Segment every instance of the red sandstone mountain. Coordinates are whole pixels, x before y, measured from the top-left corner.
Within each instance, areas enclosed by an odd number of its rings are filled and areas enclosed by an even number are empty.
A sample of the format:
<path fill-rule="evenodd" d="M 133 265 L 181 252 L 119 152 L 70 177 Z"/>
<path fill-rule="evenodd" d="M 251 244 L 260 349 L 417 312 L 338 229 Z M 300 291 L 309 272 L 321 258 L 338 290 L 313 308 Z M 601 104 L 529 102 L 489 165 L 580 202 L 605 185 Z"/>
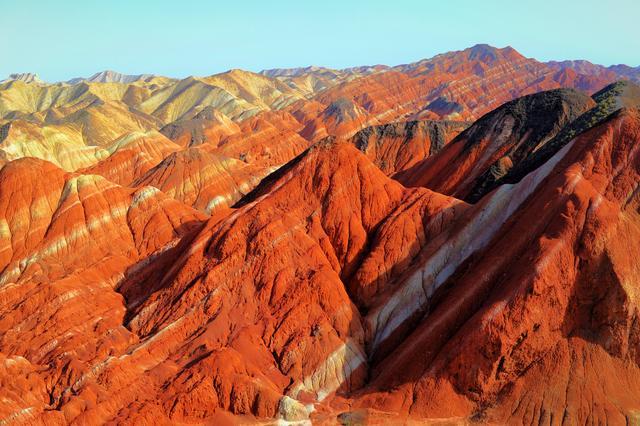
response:
<path fill-rule="evenodd" d="M 328 136 L 351 137 L 362 128 L 399 121 L 435 119 L 474 120 L 505 102 L 525 94 L 561 87 L 569 87 L 594 92 L 618 78 L 632 78 L 633 68 L 613 67 L 605 72 L 595 72 L 599 66 L 590 67 L 546 64 L 524 57 L 510 47 L 500 49 L 485 45 L 478 45 L 471 48 L 392 68 L 380 66 L 333 70 L 315 68 L 266 71 L 262 75 L 236 70 L 208 77 L 177 80 L 154 76 L 115 76 L 113 72 L 102 73 L 110 78 L 81 79 L 59 84 L 10 80 L 0 84 L 0 125 L 20 119 L 30 121 L 35 128 L 28 131 L 39 141 L 36 147 L 26 144 L 21 133 L 14 132 L 4 139 L 0 152 L 10 160 L 30 155 L 52 161 L 70 171 L 90 166 L 111 154 L 103 152 L 103 148 L 129 132 L 158 130 L 182 147 L 209 142 L 215 143 L 239 132 L 238 125 L 254 116 L 286 111 L 297 120 L 295 132 L 313 143 Z M 64 140 L 53 137 L 56 133 L 66 134 Z"/>
<path fill-rule="evenodd" d="M 127 134 L 115 141 L 110 149 L 111 155 L 95 164 L 78 172 L 85 174 L 95 174 L 100 175 L 115 183 L 127 186 L 143 176 L 148 170 L 154 167 L 173 152 L 177 151 L 181 148 L 158 132 Z"/>
<path fill-rule="evenodd" d="M 557 66 L 527 59 L 514 50 L 481 45 L 395 68 L 273 70 L 260 75 L 235 71 L 207 78 L 173 81 L 151 76 L 131 83 L 97 82 L 55 86 L 23 81 L 0 83 L 2 162 L 0 188 L 0 424 L 262 424 L 311 421 L 315 424 L 531 424 L 635 424 L 640 410 L 640 372 L 637 289 L 640 230 L 640 159 L 640 89 L 631 82 L 606 85 L 617 71 L 584 66 Z"/>
<path fill-rule="evenodd" d="M 474 120 L 505 102 L 523 95 L 560 87 L 577 88 L 589 92 L 593 92 L 616 80 L 619 76 L 613 72 L 601 75 L 583 74 L 568 68 L 560 70 L 532 59 L 526 58 L 510 47 L 499 49 L 486 45 L 478 45 L 466 50 L 439 55 L 425 60 L 366 75 L 356 79 L 343 82 L 318 93 L 313 99 L 323 105 L 316 113 L 316 117 L 305 116 L 306 128 L 303 135 L 314 142 L 327 136 L 350 137 L 361 128 L 406 119 L 441 119 Z M 295 115 L 301 104 L 295 103 L 288 107 Z"/>
<path fill-rule="evenodd" d="M 395 177 L 406 186 L 425 186 L 437 191 L 472 201 L 477 201 L 501 183 L 514 183 L 549 159 L 576 135 L 599 123 L 613 112 L 622 107 L 636 108 L 640 106 L 640 87 L 630 82 L 620 82 L 608 86 L 594 95 L 592 99 L 582 93 L 569 89 L 558 89 L 526 96 L 507 103 L 481 118 L 437 155 L 417 163 L 413 167 L 398 173 Z"/>
<path fill-rule="evenodd" d="M 594 64 L 588 61 L 582 60 L 576 60 L 574 61 L 553 61 L 547 62 L 547 65 L 555 69 L 562 70 L 570 70 L 581 75 L 599 78 L 604 78 L 609 80 L 624 79 L 630 80 L 636 82 L 640 82 L 640 67 L 631 67 L 623 64 L 606 67 L 601 65 Z"/>
<path fill-rule="evenodd" d="M 407 186 L 422 186 L 463 199 L 468 198 L 470 194 L 479 191 L 488 179 L 496 179 L 505 174 L 516 164 L 526 159 L 582 114 L 594 107 L 596 103 L 587 95 L 570 89 L 559 89 L 526 96 L 507 103 L 478 120 L 466 131 L 445 147 L 440 154 L 424 160 L 411 169 L 399 174 L 398 179 Z"/>
<path fill-rule="evenodd" d="M 262 168 L 252 166 L 240 160 L 210 153 L 203 149 L 196 147 L 172 153 L 154 167 L 132 182 L 133 186 L 151 186 L 159 189 L 169 196 L 206 213 L 210 214 L 221 208 L 229 207 L 254 188 L 269 171 Z"/>
<path fill-rule="evenodd" d="M 436 276 L 429 260 L 407 275 L 421 277 L 413 287 L 419 301 L 405 305 L 427 308 L 428 314 L 404 333 L 407 337 L 372 371 L 370 386 L 358 392 L 356 405 L 431 417 L 467 417 L 500 423 L 564 421 L 575 425 L 592 421 L 617 424 L 636 421 L 640 380 L 637 321 L 638 307 L 634 294 L 638 271 L 636 266 L 638 226 L 636 189 L 640 170 L 636 149 L 640 136 L 640 115 L 638 110 L 621 110 L 599 126 L 571 141 L 541 168 L 533 172 L 513 187 L 502 187 L 480 202 L 465 222 L 466 233 L 478 226 L 477 238 L 468 240 L 459 253 L 449 252 L 460 261 L 455 274 L 451 263 Z M 404 288 L 368 315 L 376 320 L 393 312 L 393 301 L 410 296 L 411 278 Z M 433 297 L 422 298 L 428 284 Z M 385 329 L 375 334 L 385 337 Z M 438 250 L 453 250 L 453 245 Z"/>

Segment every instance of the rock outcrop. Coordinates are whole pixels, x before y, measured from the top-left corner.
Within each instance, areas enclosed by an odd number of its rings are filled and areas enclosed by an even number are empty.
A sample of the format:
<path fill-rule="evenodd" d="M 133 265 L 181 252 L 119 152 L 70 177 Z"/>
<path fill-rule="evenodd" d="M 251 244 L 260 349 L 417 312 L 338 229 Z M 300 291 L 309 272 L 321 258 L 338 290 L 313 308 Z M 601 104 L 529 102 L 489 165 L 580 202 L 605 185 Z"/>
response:
<path fill-rule="evenodd" d="M 357 132 L 351 139 L 352 143 L 368 157 L 387 175 L 392 175 L 407 169 L 437 153 L 458 134 L 467 128 L 470 123 L 450 121 L 430 121 L 426 120 L 395 123 L 369 127 Z"/>
<path fill-rule="evenodd" d="M 597 104 L 587 95 L 571 89 L 558 89 L 526 96 L 507 103 L 481 118 L 444 148 L 438 155 L 429 158 L 397 176 L 397 180 L 408 186 L 424 186 L 436 191 L 464 199 L 475 201 L 487 192 L 487 188 L 493 188 L 495 182 L 504 176 L 516 165 L 527 160 L 535 151 L 539 150 L 565 127 Z"/>

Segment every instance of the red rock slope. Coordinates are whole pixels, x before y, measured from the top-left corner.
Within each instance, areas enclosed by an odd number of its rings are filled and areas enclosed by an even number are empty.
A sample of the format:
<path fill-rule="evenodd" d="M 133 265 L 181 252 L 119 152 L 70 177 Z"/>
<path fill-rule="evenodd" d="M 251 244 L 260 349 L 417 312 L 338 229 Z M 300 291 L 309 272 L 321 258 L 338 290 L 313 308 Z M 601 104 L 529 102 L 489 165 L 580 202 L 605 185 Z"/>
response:
<path fill-rule="evenodd" d="M 78 392 L 88 376 L 97 372 L 102 361 L 134 343 L 137 339 L 123 324 L 126 308 L 123 297 L 115 290 L 130 267 L 140 260 L 148 261 L 175 243 L 176 239 L 197 228 L 204 217 L 197 212 L 165 196 L 154 188 L 147 187 L 136 190 L 120 187 L 99 176 L 70 174 L 45 161 L 34 159 L 12 161 L 0 171 L 0 183 L 3 193 L 0 199 L 1 248 L 0 259 L 0 350 L 3 361 L 1 419 L 24 423 L 63 424 L 94 403 L 92 397 L 78 397 Z M 62 398 L 68 402 L 64 410 L 55 410 L 63 405 Z"/>
<path fill-rule="evenodd" d="M 293 418 L 309 416 L 304 404 L 319 400 L 341 387 L 352 389 L 364 383 L 366 362 L 362 316 L 350 296 L 361 306 L 390 286 L 394 270 L 409 262 L 432 236 L 440 233 L 465 208 L 463 203 L 420 189 L 407 190 L 388 178 L 350 144 L 344 143 L 316 147 L 254 191 L 231 216 L 212 218 L 197 235 L 190 234 L 156 254 L 149 248 L 150 256 L 122 274 L 122 265 L 132 260 L 116 262 L 107 288 L 119 290 L 107 313 L 76 298 L 41 288 L 45 293 L 29 303 L 50 304 L 53 311 L 84 309 L 85 314 L 73 316 L 92 331 L 72 328 L 69 335 L 58 336 L 53 330 L 32 335 L 31 327 L 21 328 L 27 311 L 6 304 L 2 347 L 25 358 L 38 373 L 37 378 L 49 384 L 49 394 L 30 415 L 45 420 L 43 409 L 54 407 L 66 421 L 100 423 L 108 420 L 213 421 L 223 409 L 239 415 Z M 95 276 L 77 266 L 78 274 L 58 272 L 73 290 Z M 32 281 L 1 289 L 9 301 L 21 297 Z M 413 229 L 393 251 L 384 248 L 397 239 L 399 229 Z M 10 267 L 1 278 L 7 282 L 26 276 Z M 45 324 L 49 309 L 32 317 L 35 324 Z M 68 353 L 71 342 L 77 347 L 90 346 L 91 352 Z M 54 358 L 59 364 L 47 369 L 40 366 Z M 127 259 L 137 259 L 134 245 Z M 123 224 L 121 233 L 137 228 Z M 92 326 L 109 317 L 103 328 Z M 107 270 L 109 263 L 101 262 L 99 268 Z M 141 224 L 143 230 L 155 229 Z"/>
<path fill-rule="evenodd" d="M 396 294 L 368 315 L 373 325 L 385 314 L 394 312 L 393 300 L 420 300 L 403 306 L 403 310 L 429 305 L 427 315 L 404 333 L 407 337 L 372 369 L 371 384 L 359 392 L 354 405 L 405 413 L 411 416 L 471 418 L 500 424 L 507 423 L 629 424 L 638 421 L 640 374 L 637 291 L 640 226 L 638 188 L 640 177 L 640 161 L 637 155 L 640 137 L 640 113 L 636 110 L 621 110 L 603 124 L 573 140 L 547 163 L 514 186 L 503 186 L 481 201 L 464 226 L 471 239 L 456 253 L 454 240 L 439 250 L 449 250 L 448 274 L 434 273 L 434 256 L 426 261 Z M 375 341 L 384 341 L 389 332 L 375 327 Z M 422 298 L 425 287 L 433 297 Z"/>
<path fill-rule="evenodd" d="M 560 87 L 577 88 L 592 93 L 617 79 L 614 74 L 597 76 L 580 74 L 574 71 L 571 77 L 545 64 L 523 56 L 511 47 L 499 49 L 486 45 L 477 45 L 464 50 L 446 53 L 414 63 L 398 66 L 386 71 L 370 74 L 351 81 L 347 81 L 320 92 L 313 99 L 319 111 L 309 116 L 308 105 L 295 103 L 286 108 L 296 116 L 305 115 L 304 123 L 308 126 L 302 135 L 315 141 L 327 136 L 350 137 L 364 127 L 411 119 L 436 119 L 475 120 L 506 102 L 524 95 Z"/>
<path fill-rule="evenodd" d="M 521 98 L 497 108 L 472 125 L 427 121 L 386 121 L 421 117 L 473 116 L 493 104 L 482 93 L 500 102 L 533 90 L 555 86 L 554 73 L 511 50 L 477 47 L 331 85 L 311 102 L 292 96 L 272 99 L 284 111 L 251 110 L 250 118 L 236 124 L 200 106 L 188 113 L 162 107 L 182 120 L 164 131 L 180 143 L 154 132 L 118 137 L 83 171 L 70 173 L 35 157 L 10 161 L 0 169 L 0 424 L 206 424 L 311 421 L 317 423 L 455 423 L 632 424 L 640 420 L 640 372 L 637 288 L 640 252 L 640 117 L 635 86 L 616 84 L 591 97 L 571 90 L 553 90 Z"/>
<path fill-rule="evenodd" d="M 434 121 L 425 120 L 394 123 L 366 128 L 358 132 L 351 138 L 351 142 L 371 159 L 385 174 L 390 175 L 406 170 L 437 153 L 449 142 L 462 131 L 468 127 L 469 123 L 450 121 Z"/>
<path fill-rule="evenodd" d="M 397 179 L 407 186 L 425 186 L 439 192 L 448 194 L 461 198 L 468 198 L 470 194 L 481 191 L 482 187 L 487 185 L 487 181 L 494 180 L 505 174 L 516 164 L 523 162 L 537 150 L 582 114 L 594 107 L 596 103 L 587 95 L 571 89 L 557 89 L 523 97 L 507 103 L 481 118 L 466 131 L 458 136 L 437 155 L 421 161 L 411 168 L 398 174 Z"/>

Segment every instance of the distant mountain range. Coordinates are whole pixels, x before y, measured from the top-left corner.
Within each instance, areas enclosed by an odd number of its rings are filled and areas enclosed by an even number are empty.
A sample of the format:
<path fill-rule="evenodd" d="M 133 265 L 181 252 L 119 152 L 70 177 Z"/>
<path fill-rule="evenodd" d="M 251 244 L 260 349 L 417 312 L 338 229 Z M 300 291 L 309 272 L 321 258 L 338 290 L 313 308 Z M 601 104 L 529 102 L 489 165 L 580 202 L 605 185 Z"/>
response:
<path fill-rule="evenodd" d="M 10 74 L 7 79 L 1 81 L 3 82 L 14 81 L 21 81 L 27 83 L 37 83 L 44 84 L 44 82 L 39 78 L 37 74 L 29 73 L 19 73 L 15 74 Z"/>
<path fill-rule="evenodd" d="M 109 83 L 131 83 L 139 81 L 143 81 L 152 79 L 156 76 L 150 74 L 132 75 L 127 75 L 116 72 L 111 70 L 107 70 L 95 74 L 90 77 L 86 78 L 76 78 L 66 81 L 70 84 L 75 84 L 84 81 L 90 82 Z"/>
<path fill-rule="evenodd" d="M 392 67 L 378 65 L 335 70 L 319 67 L 265 70 L 258 74 L 238 69 L 207 77 L 190 77 L 178 80 L 149 74 L 125 75 L 112 71 L 105 71 L 86 78 L 73 79 L 63 84 L 43 83 L 35 74 L 17 74 L 0 84 L 0 123 L 5 125 L 4 142 L 0 147 L 9 160 L 29 154 L 39 156 L 71 170 L 93 164 L 105 155 L 103 147 L 129 132 L 163 131 L 187 143 L 199 143 L 211 134 L 228 135 L 233 123 L 275 112 L 287 115 L 299 135 L 310 142 L 330 136 L 350 137 L 363 128 L 398 121 L 433 119 L 472 121 L 504 102 L 528 93 L 561 87 L 577 88 L 591 93 L 618 79 L 638 79 L 637 69 L 619 66 L 606 68 L 583 61 L 542 63 L 525 57 L 509 46 L 501 49 L 477 44 L 469 49 L 441 54 L 429 59 Z M 41 142 L 35 145 L 24 138 L 25 132 Z M 60 145 L 61 134 L 71 142 Z"/>
<path fill-rule="evenodd" d="M 425 59 L 411 64 L 394 66 L 382 65 L 362 66 L 339 69 L 333 69 L 320 66 L 313 66 L 294 68 L 278 68 L 262 70 L 258 73 L 271 77 L 280 77 L 289 78 L 313 75 L 318 77 L 323 76 L 330 78 L 340 78 L 340 76 L 357 75 L 366 75 L 391 69 L 406 70 L 432 61 L 440 56 L 448 54 L 442 54 L 430 59 Z M 571 69 L 579 74 L 591 76 L 606 76 L 629 79 L 635 81 L 640 81 L 640 66 L 633 67 L 625 64 L 606 66 L 591 63 L 586 60 L 565 60 L 561 61 L 549 61 L 543 63 L 554 69 L 559 70 Z M 156 75 L 150 74 L 129 75 L 110 70 L 94 73 L 91 77 L 78 77 L 65 81 L 69 84 L 76 84 L 83 81 L 109 83 L 131 83 L 156 77 Z M 473 47 L 472 60 L 484 55 L 484 62 L 493 58 L 497 49 L 489 45 L 480 44 Z M 28 73 L 12 74 L 3 81 L 14 80 L 43 83 L 36 74 Z M 512 48 L 507 46 L 506 50 L 518 53 Z"/>

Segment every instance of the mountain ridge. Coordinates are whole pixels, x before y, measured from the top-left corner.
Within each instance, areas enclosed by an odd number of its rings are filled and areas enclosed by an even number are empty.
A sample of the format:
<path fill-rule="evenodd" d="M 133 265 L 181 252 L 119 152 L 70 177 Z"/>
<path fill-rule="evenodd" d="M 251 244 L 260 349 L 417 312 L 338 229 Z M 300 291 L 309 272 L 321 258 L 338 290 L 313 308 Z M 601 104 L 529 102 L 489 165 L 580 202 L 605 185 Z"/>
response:
<path fill-rule="evenodd" d="M 152 75 L 128 76 L 108 71 L 73 84 L 28 82 L 31 76 L 0 83 L 0 424 L 526 424 L 636 424 L 640 419 L 640 289 L 640 86 L 617 73 L 633 73 L 633 67 L 604 70 L 584 61 L 549 65 L 524 56 L 511 47 L 477 46 L 394 67 L 273 69 L 258 73 L 235 69 L 209 76 L 174 79 Z"/>
<path fill-rule="evenodd" d="M 272 77 L 295 77 L 306 74 L 319 73 L 351 73 L 363 75 L 390 69 L 399 69 L 413 66 L 422 62 L 432 61 L 436 58 L 468 52 L 471 57 L 495 58 L 496 55 L 509 57 L 512 59 L 524 56 L 511 46 L 500 48 L 484 43 L 480 43 L 468 48 L 441 53 L 428 58 L 423 58 L 409 63 L 393 65 L 387 64 L 365 65 L 340 68 L 333 68 L 320 65 L 312 65 L 296 67 L 263 69 L 255 73 Z M 615 72 L 619 77 L 632 74 L 636 79 L 636 73 L 640 73 L 640 66 L 624 64 L 601 65 L 585 59 L 575 59 L 571 60 L 550 60 L 543 63 L 555 69 L 571 68 L 579 72 L 591 75 L 606 72 Z M 160 76 L 152 74 L 126 74 L 106 69 L 108 70 L 99 71 L 88 77 L 78 77 L 58 81 L 74 84 L 84 81 L 97 82 L 113 82 L 130 83 L 136 81 Z M 21 76 L 30 76 L 37 77 L 36 73 L 21 73 L 11 74 L 5 81 L 13 79 L 21 79 Z M 175 77 L 163 77 L 176 80 Z M 221 74 L 232 70 L 227 70 L 219 73 Z M 46 84 L 56 84 L 56 82 Z"/>

